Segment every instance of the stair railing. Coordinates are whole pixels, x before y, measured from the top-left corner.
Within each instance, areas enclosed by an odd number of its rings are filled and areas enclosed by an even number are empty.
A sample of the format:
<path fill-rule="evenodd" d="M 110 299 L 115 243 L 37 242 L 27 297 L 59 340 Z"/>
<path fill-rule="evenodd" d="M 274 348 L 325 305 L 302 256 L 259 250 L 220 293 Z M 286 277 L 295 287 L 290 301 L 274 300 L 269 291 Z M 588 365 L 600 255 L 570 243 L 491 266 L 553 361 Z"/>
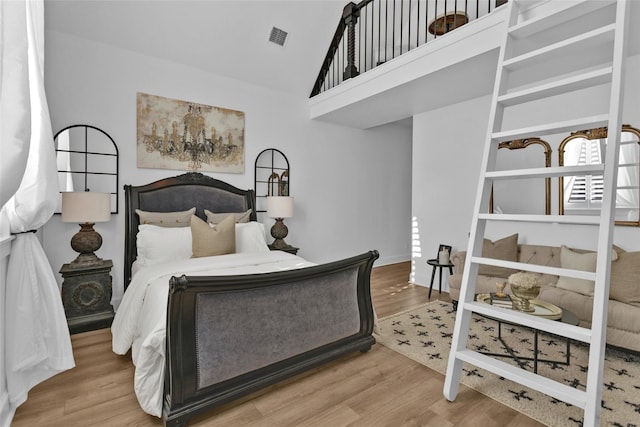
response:
<path fill-rule="evenodd" d="M 363 0 L 357 4 L 350 2 L 345 7 L 312 90 L 311 97 L 336 86 L 348 79 L 355 77 L 446 33 L 491 12 L 508 0 Z"/>

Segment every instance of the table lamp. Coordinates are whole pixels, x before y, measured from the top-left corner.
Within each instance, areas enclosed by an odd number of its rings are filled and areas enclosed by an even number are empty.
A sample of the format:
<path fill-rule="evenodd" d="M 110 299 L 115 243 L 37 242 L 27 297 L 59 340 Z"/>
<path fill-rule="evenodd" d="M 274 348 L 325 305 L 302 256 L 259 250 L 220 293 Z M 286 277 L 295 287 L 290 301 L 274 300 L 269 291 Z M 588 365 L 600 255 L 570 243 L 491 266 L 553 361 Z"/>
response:
<path fill-rule="evenodd" d="M 68 265 L 72 268 L 81 268 L 102 265 L 103 260 L 97 257 L 94 252 L 98 250 L 102 244 L 102 238 L 100 234 L 94 230 L 93 225 L 97 222 L 107 222 L 110 220 L 111 208 L 111 195 L 108 193 L 90 192 L 62 192 L 62 222 L 72 222 L 79 223 L 81 229 L 71 238 L 71 247 L 79 254 L 76 259 Z"/>
<path fill-rule="evenodd" d="M 293 216 L 294 205 L 294 201 L 293 197 L 285 196 L 267 196 L 267 216 L 275 219 L 275 223 L 271 229 L 271 236 L 275 239 L 271 246 L 273 249 L 283 249 L 290 246 L 283 240 L 288 234 L 288 229 L 283 222 L 283 218 L 289 218 Z"/>

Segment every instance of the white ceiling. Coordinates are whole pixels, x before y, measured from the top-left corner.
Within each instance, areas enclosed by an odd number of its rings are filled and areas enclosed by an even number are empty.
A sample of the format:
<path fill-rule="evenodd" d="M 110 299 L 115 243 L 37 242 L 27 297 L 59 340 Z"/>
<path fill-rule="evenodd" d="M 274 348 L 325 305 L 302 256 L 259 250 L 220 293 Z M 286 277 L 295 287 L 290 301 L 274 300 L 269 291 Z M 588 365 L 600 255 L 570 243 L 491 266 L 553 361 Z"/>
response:
<path fill-rule="evenodd" d="M 62 32 L 179 63 L 265 87 L 308 97 L 341 16 L 346 0 L 291 0 L 285 1 L 263 0 L 179 0 L 130 1 L 114 0 L 47 0 L 45 4 L 45 30 Z M 273 25 L 288 32 L 286 44 L 282 47 L 267 41 Z"/>

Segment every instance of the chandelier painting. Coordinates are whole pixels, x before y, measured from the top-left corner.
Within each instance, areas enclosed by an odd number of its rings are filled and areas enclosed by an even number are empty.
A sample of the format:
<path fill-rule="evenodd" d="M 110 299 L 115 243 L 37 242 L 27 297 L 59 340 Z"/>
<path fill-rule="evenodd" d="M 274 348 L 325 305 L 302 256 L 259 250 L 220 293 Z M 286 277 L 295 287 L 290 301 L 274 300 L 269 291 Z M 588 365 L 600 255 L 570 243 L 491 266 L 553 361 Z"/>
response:
<path fill-rule="evenodd" d="M 244 113 L 238 111 L 167 98 L 141 93 L 137 93 L 137 166 L 143 168 L 154 168 L 233 173 L 244 173 Z"/>

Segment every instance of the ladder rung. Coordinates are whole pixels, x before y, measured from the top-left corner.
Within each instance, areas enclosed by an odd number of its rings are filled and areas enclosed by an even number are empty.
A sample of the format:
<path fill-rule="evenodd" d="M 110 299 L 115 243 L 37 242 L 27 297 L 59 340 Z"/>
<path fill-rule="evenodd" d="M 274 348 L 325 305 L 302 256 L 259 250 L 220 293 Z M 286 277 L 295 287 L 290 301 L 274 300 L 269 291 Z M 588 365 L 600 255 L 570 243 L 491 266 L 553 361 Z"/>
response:
<path fill-rule="evenodd" d="M 612 74 L 612 67 L 608 66 L 597 70 L 559 80 L 555 82 L 542 85 L 506 94 L 498 97 L 498 102 L 505 106 L 509 106 L 532 101 L 548 97 L 610 82 Z"/>
<path fill-rule="evenodd" d="M 569 52 L 584 52 L 588 55 L 590 50 L 602 43 L 613 42 L 615 31 L 615 24 L 610 24 L 605 26 L 544 47 L 503 61 L 503 68 L 510 71 L 521 69 L 534 63 L 555 61 L 565 58 Z"/>
<path fill-rule="evenodd" d="M 534 136 L 539 136 L 578 130 L 607 126 L 608 122 L 608 114 L 601 114 L 599 115 L 565 121 L 552 123 L 517 129 L 493 133 L 492 138 L 494 142 L 499 142 Z"/>
<path fill-rule="evenodd" d="M 592 1 L 570 2 L 563 2 L 567 6 L 565 9 L 556 11 L 551 15 L 545 15 L 530 19 L 513 26 L 509 30 L 509 34 L 515 38 L 525 38 L 537 33 L 550 29 L 586 14 L 607 6 L 613 4 L 612 0 L 608 1 Z"/>
<path fill-rule="evenodd" d="M 456 352 L 456 358 L 464 362 L 466 362 L 533 389 L 583 409 L 585 408 L 587 396 L 585 392 L 533 373 L 524 370 L 517 367 L 481 354 L 471 350 L 465 350 Z"/>
<path fill-rule="evenodd" d="M 460 303 L 458 309 L 462 308 L 486 316 L 501 320 L 508 323 L 521 325 L 579 341 L 587 343 L 591 342 L 591 330 L 583 327 L 572 325 L 554 320 L 528 314 L 515 310 L 497 307 L 486 303 L 478 302 Z"/>
<path fill-rule="evenodd" d="M 562 268 L 533 264 L 508 261 L 498 259 L 481 257 L 476 257 L 472 257 L 472 262 L 482 264 L 490 265 L 512 269 L 535 272 L 545 274 L 555 275 L 595 281 L 596 273 L 587 271 Z"/>
<path fill-rule="evenodd" d="M 553 167 L 523 169 L 496 171 L 489 171 L 485 173 L 485 177 L 495 180 L 506 179 L 520 179 L 544 177 L 571 176 L 594 175 L 601 175 L 604 171 L 604 164 L 592 164 L 590 165 Z"/>
<path fill-rule="evenodd" d="M 533 222 L 544 223 L 558 223 L 573 224 L 596 225 L 600 224 L 600 216 L 590 215 L 538 215 L 516 214 L 496 214 L 484 213 L 478 215 L 478 219 L 497 221 Z"/>

